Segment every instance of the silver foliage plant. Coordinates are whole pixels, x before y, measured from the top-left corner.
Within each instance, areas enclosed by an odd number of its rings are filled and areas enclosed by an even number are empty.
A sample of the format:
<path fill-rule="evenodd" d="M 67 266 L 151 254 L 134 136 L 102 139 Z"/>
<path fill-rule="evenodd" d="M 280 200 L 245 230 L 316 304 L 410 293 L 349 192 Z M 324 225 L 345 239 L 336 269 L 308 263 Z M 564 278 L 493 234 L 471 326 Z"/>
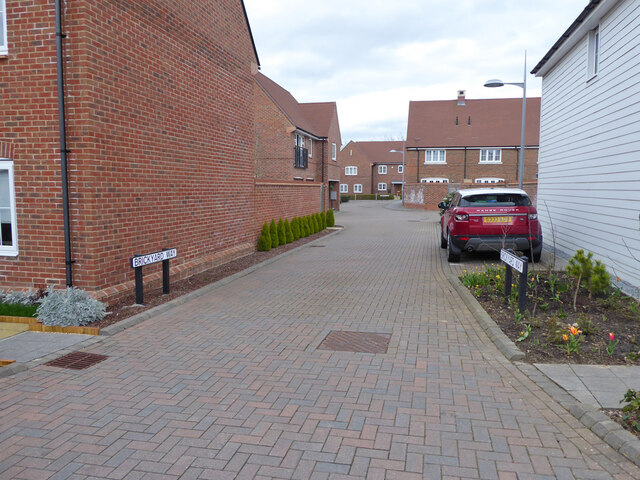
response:
<path fill-rule="evenodd" d="M 95 299 L 85 291 L 75 287 L 71 287 L 64 290 L 59 290 L 47 289 L 47 295 L 39 301 L 40 303 L 36 312 L 36 316 L 44 325 L 53 326 L 82 326 L 102 319 L 107 314 L 106 309 L 106 304 Z"/>
<path fill-rule="evenodd" d="M 32 289 L 27 291 L 6 291 L 0 290 L 0 303 L 13 304 L 30 305 L 34 305 L 37 301 L 38 295 L 38 291 Z"/>

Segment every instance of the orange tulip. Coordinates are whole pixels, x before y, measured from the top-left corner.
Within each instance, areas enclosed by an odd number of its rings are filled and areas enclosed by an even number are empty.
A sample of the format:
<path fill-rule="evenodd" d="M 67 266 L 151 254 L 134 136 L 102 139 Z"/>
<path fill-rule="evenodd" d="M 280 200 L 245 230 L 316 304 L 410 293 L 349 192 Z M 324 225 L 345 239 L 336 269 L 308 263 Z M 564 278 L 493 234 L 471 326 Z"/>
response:
<path fill-rule="evenodd" d="M 582 333 L 580 329 L 579 331 L 576 327 L 572 326 L 569 329 L 571 334 L 574 336 L 579 335 L 577 334 Z"/>
<path fill-rule="evenodd" d="M 568 341 L 569 338 L 568 337 L 566 334 L 563 334 L 563 341 L 566 341 L 564 342 Z"/>

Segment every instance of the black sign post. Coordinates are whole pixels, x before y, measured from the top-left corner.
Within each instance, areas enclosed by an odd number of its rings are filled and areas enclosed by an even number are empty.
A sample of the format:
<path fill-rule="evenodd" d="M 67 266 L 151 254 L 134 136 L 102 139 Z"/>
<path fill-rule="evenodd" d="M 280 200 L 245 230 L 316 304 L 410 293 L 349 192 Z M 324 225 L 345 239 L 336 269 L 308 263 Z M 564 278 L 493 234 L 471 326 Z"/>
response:
<path fill-rule="evenodd" d="M 131 258 L 131 266 L 135 272 L 135 282 L 136 304 L 144 305 L 143 274 L 142 269 L 144 266 L 162 261 L 163 281 L 163 294 L 170 294 L 170 270 L 169 259 L 177 257 L 177 251 L 175 248 L 171 249 L 165 248 L 161 251 L 145 255 L 136 255 Z"/>
<path fill-rule="evenodd" d="M 526 307 L 527 282 L 528 270 L 528 261 L 527 257 L 517 257 L 513 251 L 502 249 L 500 253 L 500 260 L 506 264 L 505 281 L 505 300 L 507 303 L 511 295 L 512 277 L 512 269 L 517 270 L 520 274 L 519 279 L 518 302 L 519 313 L 524 314 Z"/>

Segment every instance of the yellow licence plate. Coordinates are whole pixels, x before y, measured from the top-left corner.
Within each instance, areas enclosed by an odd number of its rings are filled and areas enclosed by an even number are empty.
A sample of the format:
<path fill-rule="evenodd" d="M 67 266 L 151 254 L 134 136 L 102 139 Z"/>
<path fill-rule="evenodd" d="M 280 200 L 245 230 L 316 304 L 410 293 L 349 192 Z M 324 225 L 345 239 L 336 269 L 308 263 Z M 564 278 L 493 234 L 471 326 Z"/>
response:
<path fill-rule="evenodd" d="M 494 216 L 490 217 L 483 217 L 483 223 L 486 224 L 511 224 L 512 222 L 512 217 L 508 216 Z"/>

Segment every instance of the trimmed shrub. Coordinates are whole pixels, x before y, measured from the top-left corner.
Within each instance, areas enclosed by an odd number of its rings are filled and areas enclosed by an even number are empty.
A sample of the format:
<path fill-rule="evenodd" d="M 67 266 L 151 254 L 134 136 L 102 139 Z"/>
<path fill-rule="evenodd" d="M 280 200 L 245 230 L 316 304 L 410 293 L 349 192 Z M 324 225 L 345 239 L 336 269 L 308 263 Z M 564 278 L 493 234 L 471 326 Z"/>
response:
<path fill-rule="evenodd" d="M 314 213 L 313 216 L 315 224 L 315 233 L 317 233 L 321 231 L 322 229 L 320 217 L 318 213 Z"/>
<path fill-rule="evenodd" d="M 41 294 L 36 290 L 31 289 L 25 292 L 17 291 L 6 291 L 0 290 L 0 302 L 7 304 L 32 305 L 35 305 L 37 301 Z"/>
<path fill-rule="evenodd" d="M 333 210 L 331 209 L 326 212 L 327 227 L 334 227 L 335 223 L 335 219 Z"/>
<path fill-rule="evenodd" d="M 327 228 L 327 223 L 326 214 L 324 211 L 320 213 L 321 223 L 322 221 L 321 229 L 323 230 Z"/>
<path fill-rule="evenodd" d="M 286 240 L 286 236 L 284 222 L 281 217 L 277 224 L 277 230 L 279 242 L 279 245 L 283 245 L 287 243 Z"/>
<path fill-rule="evenodd" d="M 286 239 L 286 243 L 292 243 L 294 240 L 291 224 L 288 219 L 285 219 L 284 222 L 285 235 Z"/>
<path fill-rule="evenodd" d="M 44 325 L 53 326 L 82 326 L 102 319 L 106 314 L 106 305 L 90 296 L 88 292 L 78 289 L 75 287 L 71 287 L 64 290 L 48 290 L 49 293 L 41 300 L 36 312 L 36 316 Z"/>
<path fill-rule="evenodd" d="M 271 248 L 271 239 L 269 226 L 266 221 L 263 225 L 258 241 L 257 250 L 260 251 L 269 251 Z"/>
<path fill-rule="evenodd" d="M 302 217 L 303 233 L 303 237 L 306 237 L 310 235 L 310 228 L 309 221 L 308 217 Z"/>
<path fill-rule="evenodd" d="M 339 198 L 341 198 L 341 203 L 348 203 L 351 198 L 351 196 L 349 195 L 343 195 Z"/>
<path fill-rule="evenodd" d="M 294 241 L 298 240 L 301 236 L 300 227 L 300 221 L 298 217 L 294 217 L 291 223 L 291 227 Z"/>
<path fill-rule="evenodd" d="M 279 245 L 279 239 L 276 225 L 275 220 L 272 219 L 271 223 L 270 224 L 270 228 L 271 244 L 272 248 L 277 248 Z"/>

